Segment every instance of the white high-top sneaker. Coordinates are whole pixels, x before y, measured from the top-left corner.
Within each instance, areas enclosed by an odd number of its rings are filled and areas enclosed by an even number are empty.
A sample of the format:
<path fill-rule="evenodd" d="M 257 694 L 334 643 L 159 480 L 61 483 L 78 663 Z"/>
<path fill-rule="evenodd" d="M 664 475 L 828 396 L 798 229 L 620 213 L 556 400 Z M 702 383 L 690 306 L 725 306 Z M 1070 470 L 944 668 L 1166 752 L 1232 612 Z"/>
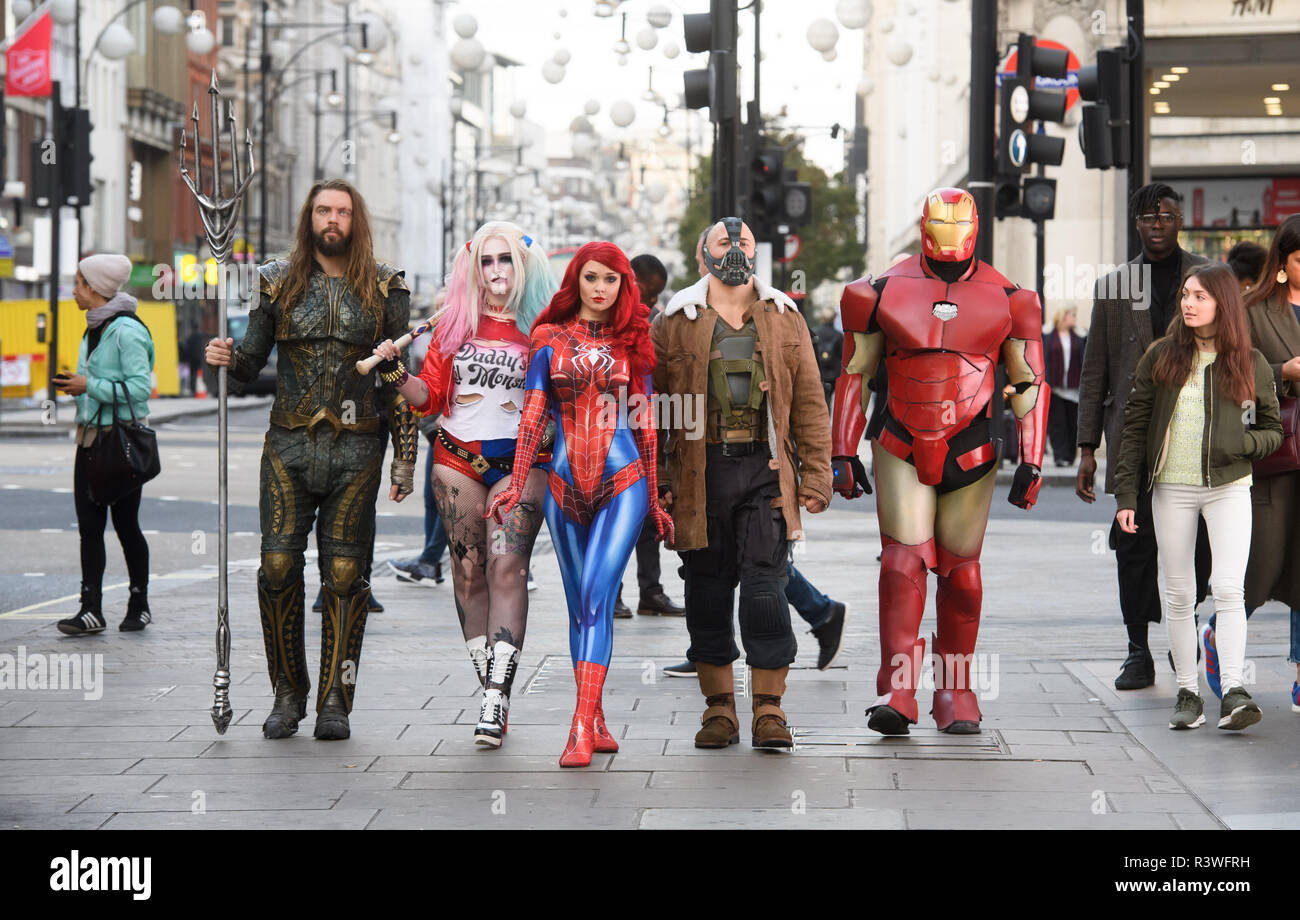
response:
<path fill-rule="evenodd" d="M 503 641 L 494 644 L 488 666 L 488 673 L 478 723 L 475 730 L 475 743 L 499 748 L 506 733 L 511 690 L 518 665 L 521 650 Z"/>

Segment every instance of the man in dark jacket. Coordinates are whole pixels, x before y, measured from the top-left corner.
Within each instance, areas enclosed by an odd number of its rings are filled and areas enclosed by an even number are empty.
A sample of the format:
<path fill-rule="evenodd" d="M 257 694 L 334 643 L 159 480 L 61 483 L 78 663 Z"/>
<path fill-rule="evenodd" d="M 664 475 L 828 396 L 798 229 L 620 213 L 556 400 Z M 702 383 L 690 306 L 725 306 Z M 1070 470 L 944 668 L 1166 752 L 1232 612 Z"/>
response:
<path fill-rule="evenodd" d="M 1181 196 L 1168 185 L 1154 182 L 1136 191 L 1130 202 L 1130 216 L 1135 220 L 1143 251 L 1138 256 L 1098 280 L 1079 387 L 1078 444 L 1081 454 L 1075 492 L 1084 502 L 1095 502 L 1096 451 L 1104 434 L 1109 457 L 1104 491 L 1113 494 L 1125 404 L 1134 382 L 1137 362 L 1154 340 L 1162 337 L 1179 307 L 1180 283 L 1190 268 L 1207 260 L 1180 249 L 1178 238 L 1183 221 Z M 1114 684 L 1118 690 L 1141 689 L 1155 683 L 1154 665 L 1148 642 L 1148 624 L 1161 621 L 1161 607 L 1157 579 L 1157 549 L 1148 488 L 1138 493 L 1136 513 L 1137 533 L 1128 535 L 1112 524 L 1109 544 L 1116 552 L 1121 613 L 1128 632 L 1128 655 Z M 1208 541 L 1202 521 L 1197 546 L 1198 600 L 1203 599 L 1208 581 Z"/>

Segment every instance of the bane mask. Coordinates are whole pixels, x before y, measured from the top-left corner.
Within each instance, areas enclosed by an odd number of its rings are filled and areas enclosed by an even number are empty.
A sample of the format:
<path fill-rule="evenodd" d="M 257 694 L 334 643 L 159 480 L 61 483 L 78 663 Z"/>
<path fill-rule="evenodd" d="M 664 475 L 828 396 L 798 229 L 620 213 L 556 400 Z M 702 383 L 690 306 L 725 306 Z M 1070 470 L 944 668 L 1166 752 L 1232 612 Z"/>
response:
<path fill-rule="evenodd" d="M 722 221 L 730 240 L 730 247 L 721 258 L 714 258 L 706 245 L 703 250 L 702 255 L 707 271 L 728 286 L 741 286 L 749 282 L 755 271 L 755 260 L 747 256 L 741 248 L 742 220 L 737 217 L 726 217 Z"/>

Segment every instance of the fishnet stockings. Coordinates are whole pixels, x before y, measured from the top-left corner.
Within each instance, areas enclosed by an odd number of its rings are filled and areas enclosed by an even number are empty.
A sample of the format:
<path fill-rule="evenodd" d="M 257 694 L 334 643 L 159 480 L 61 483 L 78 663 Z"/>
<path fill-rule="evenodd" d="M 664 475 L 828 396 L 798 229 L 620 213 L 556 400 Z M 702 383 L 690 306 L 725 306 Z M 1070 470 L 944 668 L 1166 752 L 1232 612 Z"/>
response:
<path fill-rule="evenodd" d="M 528 599 L 526 577 L 532 549 L 543 518 L 543 496 L 546 485 L 546 471 L 537 468 L 529 472 L 521 500 L 501 524 L 483 517 L 488 500 L 507 487 L 510 478 L 504 477 L 490 488 L 462 472 L 440 464 L 434 464 L 434 496 L 447 533 L 456 606 L 465 640 L 486 635 L 488 647 L 502 640 L 522 650 L 527 619 Z"/>

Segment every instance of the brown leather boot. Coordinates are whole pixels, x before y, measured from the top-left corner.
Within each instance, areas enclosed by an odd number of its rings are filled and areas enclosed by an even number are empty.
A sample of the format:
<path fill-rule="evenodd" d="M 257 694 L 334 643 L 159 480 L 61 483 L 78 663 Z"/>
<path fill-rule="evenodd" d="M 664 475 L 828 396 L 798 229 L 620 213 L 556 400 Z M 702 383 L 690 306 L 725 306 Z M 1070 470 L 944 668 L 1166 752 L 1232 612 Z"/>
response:
<path fill-rule="evenodd" d="M 739 723 L 734 700 L 734 682 L 732 665 L 719 666 L 697 662 L 696 667 L 701 689 L 706 698 L 706 710 L 702 717 L 702 727 L 695 737 L 695 747 L 705 749 L 723 748 L 739 742 Z"/>
<path fill-rule="evenodd" d="M 788 666 L 778 669 L 751 669 L 751 684 L 753 696 L 752 746 L 761 749 L 792 749 L 793 739 L 786 723 L 785 715 L 780 705 L 785 686 L 788 670 Z"/>

